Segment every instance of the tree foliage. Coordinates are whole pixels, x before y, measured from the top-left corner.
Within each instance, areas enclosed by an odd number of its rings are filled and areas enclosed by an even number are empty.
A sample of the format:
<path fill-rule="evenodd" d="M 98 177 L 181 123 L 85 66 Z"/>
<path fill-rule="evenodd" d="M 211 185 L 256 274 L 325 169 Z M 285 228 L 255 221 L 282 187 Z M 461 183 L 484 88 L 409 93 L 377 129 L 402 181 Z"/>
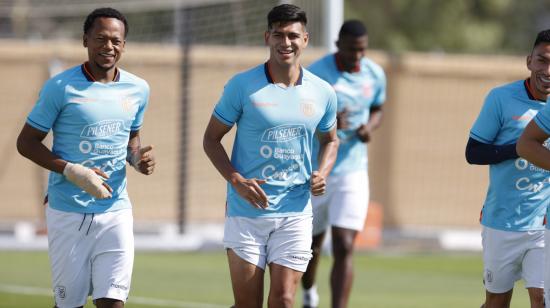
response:
<path fill-rule="evenodd" d="M 356 18 L 365 22 L 369 30 L 369 44 L 374 48 L 399 52 L 407 50 L 418 51 L 435 51 L 457 53 L 523 54 L 530 49 L 536 35 L 541 30 L 550 28 L 550 0 L 529 0 L 525 1 L 509 0 L 345 0 L 345 19 Z"/>

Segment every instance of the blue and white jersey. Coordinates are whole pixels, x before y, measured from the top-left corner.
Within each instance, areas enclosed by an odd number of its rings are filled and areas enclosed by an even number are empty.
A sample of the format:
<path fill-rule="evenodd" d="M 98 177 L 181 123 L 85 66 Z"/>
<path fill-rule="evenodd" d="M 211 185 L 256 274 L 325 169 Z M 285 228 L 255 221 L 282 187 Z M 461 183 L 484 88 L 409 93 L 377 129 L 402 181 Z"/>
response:
<path fill-rule="evenodd" d="M 507 231 L 520 231 L 543 230 L 544 218 L 550 195 L 549 173 L 521 158 L 513 160 L 507 160 L 497 164 L 491 164 L 489 168 L 490 181 L 486 198 L 482 209 L 481 224 L 491 228 Z M 487 96 L 481 111 L 470 132 L 470 137 L 482 143 L 496 145 L 504 145 L 516 143 L 527 124 L 546 104 L 537 100 L 530 94 L 527 81 L 517 81 L 493 89 Z"/>
<path fill-rule="evenodd" d="M 69 69 L 52 78 L 46 82 L 41 91 L 37 102 L 27 119 L 27 123 L 36 129 L 46 132 L 53 131 L 53 143 L 52 152 L 68 162 L 78 163 L 90 168 L 97 167 L 111 177 L 106 182 L 113 189 L 112 198 L 104 199 L 96 199 L 67 180 L 62 174 L 51 172 L 49 176 L 48 191 L 49 206 L 60 211 L 87 213 L 97 213 L 127 208 L 131 208 L 126 188 L 126 156 L 130 131 L 139 130 L 142 125 L 144 112 L 148 104 L 149 86 L 145 81 L 119 68 L 114 82 L 105 83 L 95 82 L 84 64 Z"/>
<path fill-rule="evenodd" d="M 356 131 L 362 124 L 366 124 L 369 118 L 371 108 L 381 106 L 386 98 L 386 80 L 383 68 L 367 58 L 362 59 L 357 70 L 353 72 L 347 72 L 340 68 L 336 54 L 329 54 L 315 62 L 309 67 L 310 71 L 333 86 L 337 96 L 337 107 L 338 113 L 347 109 L 349 128 L 337 130 L 340 141 L 337 158 L 331 174 L 340 175 L 361 170 L 366 171 L 368 166 L 367 147 L 357 136 Z M 314 141 L 314 152 L 318 152 L 319 141 Z M 314 169 L 318 168 L 316 157 L 314 155 Z"/>
<path fill-rule="evenodd" d="M 541 129 L 547 134 L 550 135 L 550 111 L 548 101 L 545 105 L 539 112 L 535 117 L 534 120 L 537 125 Z M 548 203 L 546 205 L 546 229 L 550 229 L 550 224 L 548 223 L 550 220 L 550 207 Z M 547 148 L 550 148 L 549 141 L 550 139 L 546 139 L 544 146 Z"/>
<path fill-rule="evenodd" d="M 300 77 L 295 86 L 284 88 L 274 84 L 270 76 L 267 62 L 235 76 L 226 84 L 223 94 L 212 114 L 227 127 L 237 123 L 237 129 L 231 157 L 232 166 L 246 178 L 264 179 L 268 182 L 260 186 L 267 193 L 269 204 L 267 209 L 256 209 L 239 195 L 229 183 L 227 187 L 227 216 L 258 217 L 282 217 L 312 214 L 310 198 L 310 178 L 312 170 L 311 160 L 312 156 L 312 141 L 316 130 L 327 132 L 336 126 L 336 95 L 329 85 L 305 69 L 301 69 Z"/>

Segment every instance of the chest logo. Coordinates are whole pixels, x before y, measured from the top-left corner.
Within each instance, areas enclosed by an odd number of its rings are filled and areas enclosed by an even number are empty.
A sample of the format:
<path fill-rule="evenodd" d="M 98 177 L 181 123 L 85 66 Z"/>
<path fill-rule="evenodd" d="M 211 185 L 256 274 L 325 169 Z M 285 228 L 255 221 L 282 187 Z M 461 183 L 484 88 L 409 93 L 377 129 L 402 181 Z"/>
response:
<path fill-rule="evenodd" d="M 305 100 L 300 103 L 300 108 L 303 115 L 307 117 L 311 117 L 315 115 L 315 106 L 314 101 L 307 100 Z"/>

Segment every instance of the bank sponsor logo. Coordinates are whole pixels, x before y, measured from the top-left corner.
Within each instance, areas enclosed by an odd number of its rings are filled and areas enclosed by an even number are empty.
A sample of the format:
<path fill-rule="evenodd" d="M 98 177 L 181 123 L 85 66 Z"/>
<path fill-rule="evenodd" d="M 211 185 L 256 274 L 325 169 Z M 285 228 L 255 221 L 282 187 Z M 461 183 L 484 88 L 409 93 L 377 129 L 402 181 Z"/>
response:
<path fill-rule="evenodd" d="M 278 126 L 265 130 L 262 136 L 261 141 L 266 142 L 287 142 L 299 138 L 303 138 L 306 133 L 306 129 L 305 125 L 301 124 L 282 125 Z"/>
<path fill-rule="evenodd" d="M 110 137 L 118 133 L 124 129 L 124 120 L 105 120 L 93 124 L 87 125 L 83 129 L 80 136 L 84 138 L 93 139 L 98 139 Z"/>

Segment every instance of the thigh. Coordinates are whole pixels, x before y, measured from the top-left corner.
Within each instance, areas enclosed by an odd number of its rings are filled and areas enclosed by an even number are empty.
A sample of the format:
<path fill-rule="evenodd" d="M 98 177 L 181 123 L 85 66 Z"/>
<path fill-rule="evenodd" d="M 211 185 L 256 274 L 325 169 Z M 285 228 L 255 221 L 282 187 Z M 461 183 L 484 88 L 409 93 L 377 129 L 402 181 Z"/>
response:
<path fill-rule="evenodd" d="M 245 261 L 264 270 L 267 262 L 267 258 L 266 247 L 269 235 L 271 231 L 274 227 L 274 223 L 272 219 L 241 217 L 225 217 L 224 236 L 223 240 L 225 249 L 230 249 L 238 256 Z"/>
<path fill-rule="evenodd" d="M 545 256 L 544 269 L 544 281 L 549 282 L 550 280 L 550 230 L 546 228 L 544 238 L 545 236 L 545 249 L 544 247 L 546 258 Z M 550 283 L 546 283 L 544 292 L 545 300 L 546 303 L 550 303 Z"/>
<path fill-rule="evenodd" d="M 544 268 L 545 258 L 544 231 L 538 231 L 536 232 L 527 232 L 525 244 L 529 246 L 522 263 L 522 276 L 525 282 L 525 288 L 544 288 Z"/>
<path fill-rule="evenodd" d="M 312 216 L 297 216 L 282 218 L 280 220 L 280 224 L 270 235 L 267 245 L 267 261 L 269 264 L 274 263 L 292 269 L 296 271 L 305 272 L 307 268 L 308 263 L 312 256 L 311 250 L 312 238 Z"/>
<path fill-rule="evenodd" d="M 369 190 L 368 177 L 366 172 L 355 172 L 351 174 L 340 176 L 340 182 L 337 189 L 334 194 L 329 207 L 329 223 L 333 226 L 359 231 L 363 229 L 367 214 L 369 198 Z"/>
<path fill-rule="evenodd" d="M 261 307 L 263 302 L 263 292 L 264 270 L 257 266 L 248 262 L 240 257 L 231 249 L 227 249 L 228 262 L 229 266 L 230 274 L 236 307 Z"/>
<path fill-rule="evenodd" d="M 92 295 L 93 299 L 106 298 L 122 301 L 126 301 L 130 290 L 134 256 L 133 218 L 130 208 L 118 211 L 96 214 L 95 221 L 90 230 L 90 234 L 97 238 L 97 242 L 92 263 L 92 281 L 93 291 Z"/>
<path fill-rule="evenodd" d="M 289 300 L 293 302 L 298 284 L 304 272 L 299 271 L 274 263 L 270 263 L 269 267 L 270 269 L 270 284 L 269 297 L 272 303 L 274 299 L 282 300 L 280 299 L 285 299 Z"/>
<path fill-rule="evenodd" d="M 485 288 L 491 293 L 497 294 L 506 292 L 513 289 L 514 283 L 521 278 L 521 271 L 522 261 L 525 251 L 517 232 L 510 232 L 492 229 L 493 228 L 483 227 L 482 234 L 484 273 L 484 280 Z"/>
<path fill-rule="evenodd" d="M 91 219 L 91 215 L 86 215 L 78 213 L 65 212 L 46 207 L 46 218 L 48 234 L 48 251 L 52 274 L 52 284 L 54 293 L 55 301 L 60 308 L 67 307 L 75 307 L 82 306 L 86 303 L 87 298 L 91 291 L 91 254 L 93 246 L 93 238 L 86 235 L 86 231 L 83 226 Z"/>

